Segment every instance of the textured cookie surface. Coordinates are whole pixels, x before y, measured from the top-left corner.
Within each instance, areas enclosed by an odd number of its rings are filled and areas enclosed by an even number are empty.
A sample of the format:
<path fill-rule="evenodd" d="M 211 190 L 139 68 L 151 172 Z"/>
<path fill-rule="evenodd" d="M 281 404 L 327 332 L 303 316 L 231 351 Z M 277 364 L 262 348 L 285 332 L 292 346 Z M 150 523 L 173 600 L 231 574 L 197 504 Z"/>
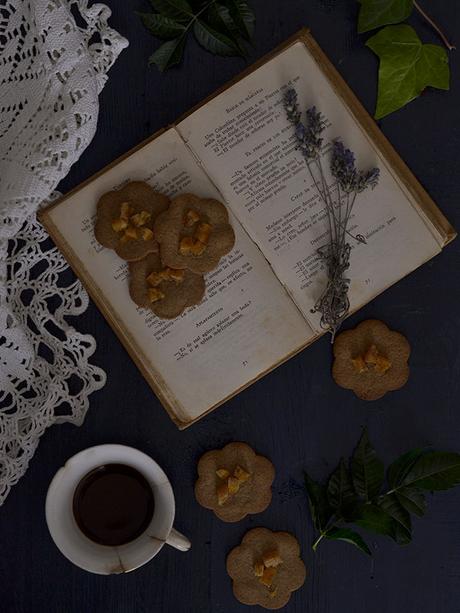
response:
<path fill-rule="evenodd" d="M 236 598 L 242 603 L 248 605 L 259 605 L 268 609 L 278 609 L 284 607 L 288 602 L 292 593 L 303 585 L 306 579 L 306 567 L 300 556 L 300 548 L 297 539 L 292 535 L 286 532 L 273 532 L 265 528 L 256 528 L 246 533 L 240 545 L 231 551 L 227 558 L 227 571 L 233 582 L 233 591 Z M 254 569 L 257 562 L 259 562 L 268 551 L 276 551 L 281 559 L 272 585 L 269 590 L 255 575 Z"/>
<path fill-rule="evenodd" d="M 255 514 L 264 511 L 271 502 L 272 494 L 271 488 L 275 473 L 273 465 L 267 458 L 256 454 L 249 445 L 239 442 L 227 444 L 223 449 L 209 451 L 202 456 L 197 467 L 199 477 L 195 486 L 195 493 L 197 500 L 203 507 L 213 510 L 217 517 L 226 522 L 237 522 L 249 514 Z M 217 491 L 221 481 L 216 472 L 220 469 L 226 469 L 232 475 L 238 466 L 250 474 L 250 478 L 246 482 L 242 483 L 237 493 L 229 498 L 224 504 L 219 505 Z"/>
<path fill-rule="evenodd" d="M 158 254 L 150 254 L 145 258 L 136 262 L 129 262 L 130 280 L 129 290 L 132 299 L 139 307 L 150 308 L 159 318 L 171 319 L 177 317 L 188 307 L 198 304 L 203 298 L 205 291 L 205 282 L 203 277 L 188 270 L 181 271 L 184 279 L 179 283 L 171 279 L 167 279 L 158 284 L 157 288 L 164 294 L 163 298 L 152 303 L 149 297 L 150 286 L 147 280 L 151 273 L 163 271 L 164 267 Z"/>
<path fill-rule="evenodd" d="M 230 252 L 234 245 L 235 239 L 234 231 L 229 223 L 228 214 L 225 206 L 216 200 L 200 198 L 192 194 L 183 194 L 173 199 L 168 210 L 157 218 L 154 229 L 156 238 L 160 244 L 160 252 L 163 263 L 171 268 L 182 269 L 187 268 L 197 273 L 204 273 L 209 272 L 216 268 L 222 256 Z M 183 223 L 189 211 L 196 213 L 199 218 L 199 222 L 209 224 L 211 229 L 205 251 L 200 255 L 181 255 L 180 250 L 180 244 L 182 239 L 187 237 L 192 238 L 196 232 L 196 226 L 188 227 Z"/>
<path fill-rule="evenodd" d="M 390 330 L 383 322 L 376 320 L 366 320 L 353 329 L 345 331 L 338 335 L 334 343 L 334 361 L 332 371 L 333 378 L 339 386 L 353 390 L 358 397 L 365 400 L 375 400 L 380 398 L 389 391 L 399 389 L 407 382 L 409 375 L 409 367 L 407 363 L 410 353 L 410 346 L 406 338 L 398 332 Z M 374 368 L 363 368 L 361 373 L 356 366 L 356 360 L 365 355 L 370 347 L 375 347 L 377 353 L 389 362 L 389 368 L 383 372 L 379 372 Z"/>
<path fill-rule="evenodd" d="M 104 246 L 115 250 L 119 257 L 127 261 L 135 261 L 141 259 L 150 253 L 158 252 L 159 248 L 153 229 L 156 217 L 168 208 L 170 201 L 168 197 L 157 192 L 145 182 L 137 181 L 129 183 L 121 189 L 108 192 L 99 199 L 97 206 L 97 217 L 94 230 L 96 239 Z M 139 238 L 123 242 L 123 231 L 115 231 L 112 225 L 120 219 L 124 202 L 128 204 L 130 208 L 129 218 L 144 212 L 150 216 L 147 222 L 142 224 L 142 228 L 138 228 Z M 141 232 L 144 229 L 152 232 L 152 238 L 144 240 Z"/>

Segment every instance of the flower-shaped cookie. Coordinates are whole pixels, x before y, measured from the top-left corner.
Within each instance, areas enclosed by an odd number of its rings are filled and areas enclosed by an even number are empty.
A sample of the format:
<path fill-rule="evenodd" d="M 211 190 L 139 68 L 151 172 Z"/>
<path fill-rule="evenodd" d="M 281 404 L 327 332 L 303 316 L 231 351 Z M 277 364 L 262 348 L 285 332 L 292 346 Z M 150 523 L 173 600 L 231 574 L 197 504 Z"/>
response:
<path fill-rule="evenodd" d="M 107 192 L 99 200 L 97 206 L 97 217 L 94 230 L 95 236 L 99 243 L 106 247 L 114 249 L 121 258 L 127 261 L 138 261 L 150 253 L 158 252 L 158 244 L 153 231 L 154 222 L 159 213 L 167 209 L 170 201 L 168 197 L 157 192 L 145 182 L 136 181 L 129 183 L 120 190 Z"/>
<path fill-rule="evenodd" d="M 247 444 L 239 442 L 227 444 L 222 450 L 213 450 L 206 453 L 200 458 L 197 469 L 199 477 L 195 486 L 195 493 L 197 501 L 204 507 L 213 510 L 216 515 L 225 522 L 235 522 L 240 520 L 248 514 L 255 514 L 264 511 L 270 503 L 272 496 L 271 487 L 275 474 L 274 467 L 268 459 L 255 453 Z"/>
<path fill-rule="evenodd" d="M 332 370 L 333 378 L 339 386 L 353 390 L 358 397 L 364 400 L 375 400 L 380 398 L 390 391 L 401 388 L 407 381 L 409 376 L 409 367 L 407 363 L 410 353 L 410 346 L 407 340 L 402 334 L 390 330 L 383 322 L 376 320 L 367 320 L 359 324 L 355 329 L 344 331 L 336 338 L 333 349 L 335 358 Z"/>
<path fill-rule="evenodd" d="M 161 257 L 164 264 L 174 269 L 183 269 L 187 268 L 197 273 L 206 273 L 216 268 L 221 257 L 230 252 L 234 245 L 235 239 L 234 231 L 229 223 L 227 210 L 223 204 L 213 199 L 203 199 L 191 194 L 183 194 L 173 199 L 169 209 L 157 218 L 154 228 L 156 238 L 160 244 Z"/>
<path fill-rule="evenodd" d="M 235 596 L 241 603 L 249 605 L 259 605 L 268 609 L 279 609 L 287 604 L 293 591 L 297 590 L 304 584 L 306 577 L 306 567 L 300 556 L 300 549 L 297 539 L 287 532 L 276 532 L 263 528 L 255 528 L 246 533 L 240 545 L 231 551 L 227 558 L 227 571 L 233 581 L 233 591 Z"/>
<path fill-rule="evenodd" d="M 130 284 L 129 289 L 132 300 L 140 307 L 149 308 L 160 318 L 171 319 L 180 315 L 186 308 L 197 304 L 202 300 L 205 290 L 205 282 L 203 277 L 188 270 L 181 270 L 173 269 L 163 266 L 159 254 L 150 254 L 145 258 L 136 262 L 129 262 L 130 278 Z"/>

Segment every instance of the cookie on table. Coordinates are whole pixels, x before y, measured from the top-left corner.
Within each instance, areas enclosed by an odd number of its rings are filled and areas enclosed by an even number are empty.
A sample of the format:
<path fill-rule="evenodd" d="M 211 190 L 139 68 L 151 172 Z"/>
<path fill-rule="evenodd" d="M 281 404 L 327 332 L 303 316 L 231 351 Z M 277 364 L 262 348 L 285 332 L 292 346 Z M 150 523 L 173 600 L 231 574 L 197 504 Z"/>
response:
<path fill-rule="evenodd" d="M 251 605 L 259 605 L 267 609 L 279 609 L 285 606 L 290 599 L 292 593 L 303 585 L 306 579 L 306 567 L 300 556 L 300 548 L 297 539 L 287 532 L 273 532 L 265 528 L 255 528 L 246 533 L 240 545 L 231 551 L 227 558 L 227 571 L 233 582 L 233 591 L 235 596 L 242 604 Z"/>
<path fill-rule="evenodd" d="M 154 228 L 155 236 L 160 244 L 161 258 L 165 265 L 177 269 L 188 269 L 197 273 L 204 273 L 209 272 L 216 268 L 222 256 L 230 252 L 234 245 L 235 239 L 234 231 L 229 223 L 228 213 L 225 206 L 216 200 L 201 198 L 192 194 L 183 194 L 173 199 L 168 210 L 158 216 Z"/>
<path fill-rule="evenodd" d="M 223 449 L 209 451 L 200 458 L 197 469 L 199 477 L 195 486 L 195 493 L 197 501 L 205 508 L 213 510 L 216 516 L 226 522 L 237 522 L 249 514 L 254 514 L 262 512 L 269 506 L 272 496 L 271 488 L 275 475 L 273 464 L 266 458 L 256 454 L 250 446 L 241 442 L 234 442 L 226 445 Z"/>
<path fill-rule="evenodd" d="M 145 258 L 136 262 L 129 262 L 130 279 L 129 289 L 132 300 L 139 306 L 145 308 L 150 308 L 159 318 L 172 319 L 179 316 L 186 308 L 197 304 L 202 301 L 205 291 L 205 282 L 203 277 L 188 270 L 178 270 L 167 267 L 162 264 L 159 254 L 150 254 Z"/>
<path fill-rule="evenodd" d="M 399 389 L 407 382 L 409 375 L 408 359 L 410 354 L 410 346 L 406 338 L 398 332 L 390 330 L 383 322 L 376 320 L 366 320 L 358 325 L 355 329 L 345 331 L 338 335 L 333 345 L 334 361 L 332 371 L 333 378 L 339 386 L 352 390 L 362 400 L 375 400 L 380 398 L 390 391 Z"/>
<path fill-rule="evenodd" d="M 156 217 L 168 208 L 170 201 L 168 197 L 155 191 L 151 186 L 144 182 L 135 181 L 129 183 L 121 189 L 105 193 L 99 200 L 97 204 L 97 217 L 94 230 L 96 238 L 101 245 L 113 249 L 123 259 L 127 261 L 136 261 L 145 257 L 150 253 L 154 253 L 159 251 L 153 228 Z"/>

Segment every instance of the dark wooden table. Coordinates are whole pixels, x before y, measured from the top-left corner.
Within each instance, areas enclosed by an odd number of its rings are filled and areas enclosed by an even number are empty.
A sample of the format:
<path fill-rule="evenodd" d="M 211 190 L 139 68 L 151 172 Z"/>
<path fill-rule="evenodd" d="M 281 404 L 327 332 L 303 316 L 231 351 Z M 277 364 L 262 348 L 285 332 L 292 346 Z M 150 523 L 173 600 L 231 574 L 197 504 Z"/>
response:
<path fill-rule="evenodd" d="M 445 252 L 386 292 L 346 323 L 348 327 L 367 317 L 377 317 L 405 333 L 412 344 L 411 377 L 405 388 L 369 405 L 334 385 L 330 375 L 331 349 L 326 337 L 185 432 L 176 429 L 94 305 L 78 321 L 78 328 L 96 336 L 98 347 L 93 360 L 108 372 L 107 387 L 93 396 L 85 424 L 80 428 L 67 425 L 51 428 L 44 436 L 29 469 L 0 510 L 0 612 L 5 613 L 234 613 L 251 610 L 235 601 L 225 569 L 225 557 L 249 528 L 260 525 L 291 531 L 298 536 L 309 571 L 308 583 L 293 596 L 285 611 L 317 613 L 457 613 L 460 608 L 460 489 L 430 497 L 427 516 L 415 521 L 413 543 L 404 549 L 381 537 L 370 538 L 374 554 L 371 559 L 344 543 L 324 543 L 315 556 L 309 548 L 314 534 L 302 485 L 302 469 L 307 467 L 316 478 L 326 477 L 342 455 L 348 456 L 365 424 L 381 457 L 387 462 L 411 447 L 430 445 L 439 449 L 460 451 L 460 294 L 458 278 L 460 239 Z M 193 540 L 193 549 L 185 555 L 166 547 L 152 563 L 127 576 L 98 577 L 81 571 L 66 560 L 51 541 L 44 519 L 44 500 L 50 479 L 69 456 L 90 445 L 114 441 L 134 446 L 153 456 L 166 470 L 176 490 L 178 528 Z M 147 8 L 144 0 L 106 0 L 113 10 L 112 25 L 131 41 L 118 60 L 102 93 L 98 131 L 92 143 L 61 186 L 64 191 L 79 183 L 159 128 L 168 124 L 244 68 L 242 60 L 214 58 L 190 42 L 184 65 L 163 75 L 147 67 L 147 59 L 156 44 L 144 30 L 133 11 Z M 457 56 L 452 53 L 452 85 L 450 93 L 430 91 L 409 106 L 381 122 L 381 128 L 454 225 L 459 226 L 460 85 Z M 374 109 L 377 61 L 356 33 L 357 4 L 352 0 L 251 0 L 259 20 L 251 60 L 255 60 L 306 24 L 369 111 Z M 224 524 L 196 504 L 193 493 L 197 458 L 206 450 L 234 440 L 244 440 L 272 459 L 277 469 L 273 501 L 267 512 L 233 525 Z M 454 36 L 460 36 L 460 7 L 451 0 L 425 0 L 423 4 Z M 432 32 L 420 22 L 417 28 L 426 41 L 438 42 Z"/>

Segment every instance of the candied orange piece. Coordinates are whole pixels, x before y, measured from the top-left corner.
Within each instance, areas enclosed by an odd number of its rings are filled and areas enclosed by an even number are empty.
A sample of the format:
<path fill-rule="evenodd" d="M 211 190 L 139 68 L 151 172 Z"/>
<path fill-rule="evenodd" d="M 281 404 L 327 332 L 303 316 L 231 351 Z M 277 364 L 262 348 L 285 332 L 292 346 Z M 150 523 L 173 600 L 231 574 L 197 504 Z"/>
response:
<path fill-rule="evenodd" d="M 183 237 L 180 242 L 179 251 L 181 255 L 190 255 L 194 244 L 194 241 L 192 237 Z"/>
<path fill-rule="evenodd" d="M 181 283 L 184 279 L 184 270 L 174 269 L 170 268 L 166 268 L 170 279 L 174 280 L 177 283 Z"/>
<path fill-rule="evenodd" d="M 228 500 L 229 496 L 229 491 L 227 482 L 226 481 L 222 483 L 217 487 L 217 493 L 218 505 L 221 506 Z"/>
<path fill-rule="evenodd" d="M 391 367 L 391 361 L 387 358 L 381 355 L 377 357 L 377 361 L 375 365 L 375 370 L 380 373 L 383 374 L 388 371 Z"/>
<path fill-rule="evenodd" d="M 206 245 L 197 240 L 193 243 L 191 250 L 192 255 L 197 256 L 199 256 L 203 254 L 206 249 Z"/>
<path fill-rule="evenodd" d="M 124 234 L 124 236 L 126 236 L 131 239 L 136 239 L 138 238 L 138 234 L 136 228 L 132 227 L 133 226 L 128 226 L 125 231 Z"/>
<path fill-rule="evenodd" d="M 352 359 L 352 362 L 354 367 L 356 371 L 360 374 L 368 370 L 365 362 L 362 356 L 358 356 L 358 357 Z"/>
<path fill-rule="evenodd" d="M 131 210 L 131 206 L 130 206 L 129 202 L 125 202 L 121 203 L 120 211 L 120 215 L 121 219 L 128 221 Z"/>
<path fill-rule="evenodd" d="M 206 223 L 200 223 L 197 228 L 195 233 L 194 236 L 199 242 L 205 245 L 207 245 L 211 231 L 212 227 L 210 224 Z"/>
<path fill-rule="evenodd" d="M 160 290 L 156 288 L 149 288 L 148 291 L 148 297 L 150 302 L 153 303 L 158 301 L 164 298 L 165 294 Z"/>
<path fill-rule="evenodd" d="M 125 220 L 121 218 L 113 220 L 112 223 L 112 229 L 116 232 L 120 232 L 124 230 L 128 227 L 128 222 Z"/>
<path fill-rule="evenodd" d="M 250 473 L 243 469 L 241 466 L 237 465 L 234 471 L 233 475 L 242 483 L 247 481 L 250 477 Z"/>
<path fill-rule="evenodd" d="M 146 241 L 153 240 L 154 236 L 154 235 L 153 231 L 149 228 L 142 228 L 141 231 L 142 237 L 144 241 Z"/>
<path fill-rule="evenodd" d="M 230 474 L 228 470 L 224 468 L 222 468 L 217 470 L 216 471 L 216 475 L 221 479 L 226 479 L 228 478 Z"/>
<path fill-rule="evenodd" d="M 262 577 L 258 578 L 260 582 L 267 587 L 271 587 L 272 584 L 275 577 L 277 573 L 277 568 L 273 567 L 269 568 L 264 569 Z"/>
<path fill-rule="evenodd" d="M 272 567 L 276 567 L 283 562 L 277 550 L 271 550 L 263 554 L 263 561 L 264 565 L 268 568 Z"/>
<path fill-rule="evenodd" d="M 236 477 L 230 476 L 228 478 L 228 490 L 230 495 L 234 495 L 235 494 L 239 491 L 240 487 L 240 482 Z"/>
<path fill-rule="evenodd" d="M 260 577 L 262 577 L 265 569 L 264 563 L 259 561 L 254 564 L 254 572 L 255 576 Z"/>
<path fill-rule="evenodd" d="M 191 227 L 196 223 L 198 222 L 200 218 L 197 212 L 191 209 L 186 212 L 186 213 L 184 217 L 184 223 L 185 227 Z"/>
<path fill-rule="evenodd" d="M 130 220 L 133 225 L 137 227 L 141 227 L 145 225 L 151 218 L 151 213 L 148 212 L 144 210 L 130 217 Z"/>

